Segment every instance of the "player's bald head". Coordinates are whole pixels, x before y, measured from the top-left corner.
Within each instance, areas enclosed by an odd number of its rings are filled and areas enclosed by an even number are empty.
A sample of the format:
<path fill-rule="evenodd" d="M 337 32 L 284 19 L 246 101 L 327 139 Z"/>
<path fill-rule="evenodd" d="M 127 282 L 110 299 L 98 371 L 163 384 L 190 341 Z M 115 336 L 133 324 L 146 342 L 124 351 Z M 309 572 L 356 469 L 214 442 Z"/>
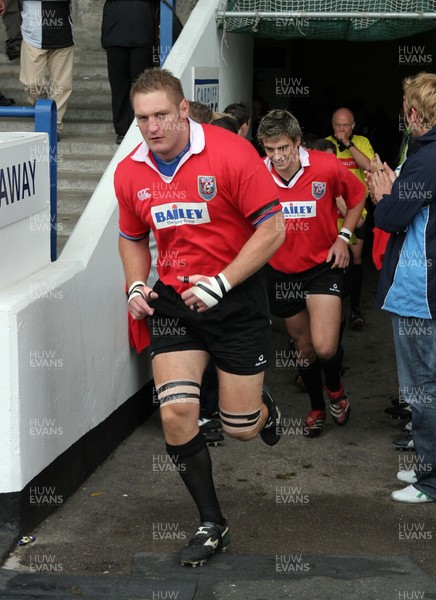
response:
<path fill-rule="evenodd" d="M 343 107 L 338 109 L 333 113 L 332 120 L 333 124 L 341 122 L 342 124 L 347 123 L 351 124 L 349 125 L 354 125 L 354 115 L 350 109 Z"/>

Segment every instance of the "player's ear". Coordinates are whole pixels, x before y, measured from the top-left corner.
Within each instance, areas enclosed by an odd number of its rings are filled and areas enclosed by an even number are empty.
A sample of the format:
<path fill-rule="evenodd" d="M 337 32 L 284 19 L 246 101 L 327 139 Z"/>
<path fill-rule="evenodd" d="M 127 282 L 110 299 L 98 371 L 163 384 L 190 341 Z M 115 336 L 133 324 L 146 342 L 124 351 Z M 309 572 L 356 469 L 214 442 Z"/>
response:
<path fill-rule="evenodd" d="M 189 112 L 189 102 L 187 99 L 183 99 L 180 104 L 179 108 L 181 117 L 184 118 L 185 118 L 188 116 Z"/>

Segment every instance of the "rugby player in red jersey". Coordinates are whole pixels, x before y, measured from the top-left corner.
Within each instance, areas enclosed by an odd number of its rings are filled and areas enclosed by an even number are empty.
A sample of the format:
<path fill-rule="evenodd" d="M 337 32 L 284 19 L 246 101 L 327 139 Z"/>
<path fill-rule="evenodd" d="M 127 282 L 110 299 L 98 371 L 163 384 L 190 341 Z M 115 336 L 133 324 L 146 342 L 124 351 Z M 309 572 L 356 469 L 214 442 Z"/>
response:
<path fill-rule="evenodd" d="M 321 374 L 323 369 L 331 416 L 337 425 L 346 425 L 350 412 L 350 404 L 340 380 L 340 369 L 342 348 L 339 344 L 341 313 L 341 298 L 344 282 L 344 274 L 350 262 L 349 241 L 362 212 L 366 194 L 365 186 L 333 155 L 304 149 L 300 144 L 302 133 L 297 119 L 286 110 L 272 110 L 262 119 L 257 132 L 258 140 L 266 152 L 265 164 L 276 186 L 285 219 L 286 239 L 268 263 L 267 274 L 270 309 L 273 315 L 284 318 L 286 329 L 294 342 L 297 353 L 296 364 L 311 402 L 311 409 L 305 420 L 305 432 L 310 438 L 319 435 L 326 419 L 326 411 Z M 344 198 L 347 208 L 342 228 L 338 235 L 336 199 L 339 195 Z"/>
<path fill-rule="evenodd" d="M 184 97 L 180 81 L 166 69 L 147 69 L 132 86 L 131 97 L 134 113 L 144 141 L 118 165 L 115 175 L 115 188 L 120 210 L 119 222 L 120 228 L 119 248 L 129 290 L 128 298 L 129 310 L 134 319 L 148 319 L 151 337 L 151 352 L 154 381 L 159 401 L 166 448 L 199 510 L 201 523 L 197 531 L 180 553 L 181 564 L 201 565 L 215 552 L 225 549 L 230 541 L 227 523 L 221 512 L 214 485 L 210 455 L 205 439 L 198 426 L 200 381 L 210 356 L 218 369 L 220 416 L 224 431 L 240 440 L 249 440 L 260 434 L 265 443 L 273 446 L 280 439 L 280 412 L 270 397 L 262 396 L 263 375 L 271 348 L 271 331 L 266 296 L 256 273 L 284 242 L 284 223 L 276 189 L 260 158 L 247 140 L 212 125 L 202 125 L 188 119 L 189 103 Z M 159 279 L 152 289 L 146 282 L 150 270 L 149 231 L 155 235 L 158 253 L 157 266 Z M 175 260 L 159 260 L 172 255 Z"/>

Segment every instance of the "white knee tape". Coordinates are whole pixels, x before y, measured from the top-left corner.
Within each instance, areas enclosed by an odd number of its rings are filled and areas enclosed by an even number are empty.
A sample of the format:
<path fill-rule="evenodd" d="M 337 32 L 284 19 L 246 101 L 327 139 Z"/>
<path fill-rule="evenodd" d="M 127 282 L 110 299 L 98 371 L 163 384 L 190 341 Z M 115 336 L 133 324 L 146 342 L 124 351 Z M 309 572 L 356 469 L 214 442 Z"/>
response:
<path fill-rule="evenodd" d="M 261 417 L 261 406 L 259 409 L 250 413 L 231 413 L 220 410 L 220 416 L 223 428 L 228 433 L 247 432 L 255 429 Z"/>
<path fill-rule="evenodd" d="M 162 407 L 163 406 L 178 403 L 194 403 L 198 404 L 200 400 L 200 386 L 197 382 L 177 380 L 175 381 L 171 381 L 161 385 L 156 390 L 156 394 Z"/>

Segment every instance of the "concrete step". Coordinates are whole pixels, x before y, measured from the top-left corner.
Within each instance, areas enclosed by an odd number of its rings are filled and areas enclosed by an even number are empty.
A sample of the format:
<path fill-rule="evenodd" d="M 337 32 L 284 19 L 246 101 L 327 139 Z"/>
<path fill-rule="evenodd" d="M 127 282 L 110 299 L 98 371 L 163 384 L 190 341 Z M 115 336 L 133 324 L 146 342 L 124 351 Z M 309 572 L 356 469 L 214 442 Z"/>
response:
<path fill-rule="evenodd" d="M 111 134 L 95 135 L 97 134 L 69 135 L 65 134 L 58 144 L 58 155 L 66 158 L 66 155 L 72 154 L 83 155 L 97 155 L 101 157 L 108 157 L 110 160 L 117 148 L 115 141 L 115 136 Z"/>
<path fill-rule="evenodd" d="M 102 122 L 106 121 L 112 123 L 112 113 L 110 105 L 103 105 L 99 106 L 93 105 L 90 106 L 76 105 L 69 103 L 65 116 L 64 121 L 93 121 Z"/>
<path fill-rule="evenodd" d="M 90 92 L 95 94 L 102 91 L 108 91 L 110 94 L 110 88 L 107 73 L 105 75 L 93 76 L 78 76 L 73 79 L 73 94 L 80 93 L 83 95 Z M 19 80 L 17 75 L 13 72 L 9 72 L 5 73 L 3 69 L 0 68 L 0 73 L 2 90 L 7 90 L 9 94 L 17 100 L 17 97 L 25 98 L 23 87 Z M 99 100 L 101 103 L 101 95 Z"/>
<path fill-rule="evenodd" d="M 58 147 L 58 256 L 80 217 L 117 148 L 112 120 L 110 85 L 108 81 L 106 52 L 101 47 L 100 40 L 101 22 L 104 0 L 81 0 L 73 9 L 73 19 L 76 41 L 73 71 L 73 89 L 65 116 L 63 132 Z M 19 79 L 20 67 L 19 59 L 10 62 L 3 51 L 5 35 L 4 27 L 0 27 L 0 90 L 6 95 L 15 99 L 17 106 L 28 106 L 29 104 Z M 34 119 L 10 119 L 0 118 L 0 131 L 34 131 Z"/>
<path fill-rule="evenodd" d="M 109 87 L 105 88 L 102 87 L 100 90 L 96 90 L 84 88 L 80 90 L 74 88 L 68 102 L 68 106 L 67 111 L 73 108 L 82 109 L 92 109 L 95 107 L 99 110 L 101 110 L 103 101 L 104 103 L 104 109 L 109 111 L 112 116 L 111 107 L 111 91 Z"/>
<path fill-rule="evenodd" d="M 5 118 L 0 118 L 0 131 L 9 132 L 22 132 L 20 131 L 30 132 L 34 131 L 34 123 L 33 119 L 23 118 L 19 119 Z"/>
<path fill-rule="evenodd" d="M 89 140 L 96 136 L 111 135 L 115 140 L 115 134 L 112 122 L 108 121 L 85 120 L 81 121 L 70 120 L 67 113 L 64 123 L 64 127 L 62 135 L 61 143 L 68 140 L 69 136 L 84 135 Z M 32 119 L 23 118 L 21 119 L 10 119 L 0 118 L 0 131 L 15 132 L 26 131 L 34 131 L 34 123 Z"/>
<path fill-rule="evenodd" d="M 70 120 L 67 111 L 64 123 L 63 134 L 65 141 L 70 135 L 73 136 L 77 134 L 83 135 L 81 134 L 87 135 L 90 140 L 95 135 L 109 135 L 115 136 L 115 134 L 112 121 L 101 121 L 85 119 L 78 121 Z"/>
<path fill-rule="evenodd" d="M 62 171 L 62 177 L 58 177 L 58 189 L 61 193 L 65 190 L 74 190 L 87 192 L 91 195 L 100 180 L 103 173 L 91 173 L 87 172 L 79 173 L 76 171 Z"/>
<path fill-rule="evenodd" d="M 107 167 L 112 157 L 96 157 L 91 155 L 71 154 L 63 154 L 59 156 L 58 165 L 58 176 L 72 172 L 76 173 L 76 177 L 80 177 L 84 173 L 96 174 L 100 177 Z"/>
<path fill-rule="evenodd" d="M 71 188 L 63 190 L 58 187 L 58 203 L 57 226 L 57 249 L 58 257 L 78 222 L 92 195 L 94 187 L 90 190 L 83 190 L 77 189 L 76 183 L 72 183 Z M 76 180 L 78 176 L 76 173 Z"/>
<path fill-rule="evenodd" d="M 61 136 L 66 140 L 69 136 L 73 136 L 77 134 L 83 135 L 87 135 L 90 140 L 96 135 L 110 135 L 115 136 L 114 128 L 111 121 L 90 121 L 85 119 L 82 121 L 71 121 L 67 119 L 67 115 L 65 115 L 64 128 Z"/>
<path fill-rule="evenodd" d="M 89 200 L 92 194 L 85 190 L 68 189 L 60 191 L 58 195 L 58 213 L 74 215 L 81 215 Z"/>
<path fill-rule="evenodd" d="M 111 107 L 111 91 L 109 87 L 98 89 L 93 89 L 84 87 L 80 90 L 74 88 L 68 102 L 67 113 L 73 109 L 81 110 L 96 110 L 101 111 L 103 101 L 107 100 L 104 106 L 105 112 L 105 116 L 108 110 L 112 116 Z M 2 93 L 6 96 L 15 99 L 15 106 L 29 106 L 30 104 L 22 88 L 14 88 L 3 86 L 3 80 L 0 78 L 2 82 L 1 87 Z"/>
<path fill-rule="evenodd" d="M 106 53 L 103 53 L 100 57 L 85 63 L 79 61 L 76 54 L 74 59 L 73 74 L 73 79 L 82 79 L 85 77 L 107 77 L 107 64 Z M 20 69 L 20 62 L 18 58 L 10 62 L 4 53 L 0 53 L 0 73 L 9 74 L 15 73 L 18 80 Z"/>
<path fill-rule="evenodd" d="M 74 213 L 58 212 L 58 221 L 57 219 L 58 227 L 58 237 L 60 237 L 68 239 L 81 216 L 81 213 Z"/>

